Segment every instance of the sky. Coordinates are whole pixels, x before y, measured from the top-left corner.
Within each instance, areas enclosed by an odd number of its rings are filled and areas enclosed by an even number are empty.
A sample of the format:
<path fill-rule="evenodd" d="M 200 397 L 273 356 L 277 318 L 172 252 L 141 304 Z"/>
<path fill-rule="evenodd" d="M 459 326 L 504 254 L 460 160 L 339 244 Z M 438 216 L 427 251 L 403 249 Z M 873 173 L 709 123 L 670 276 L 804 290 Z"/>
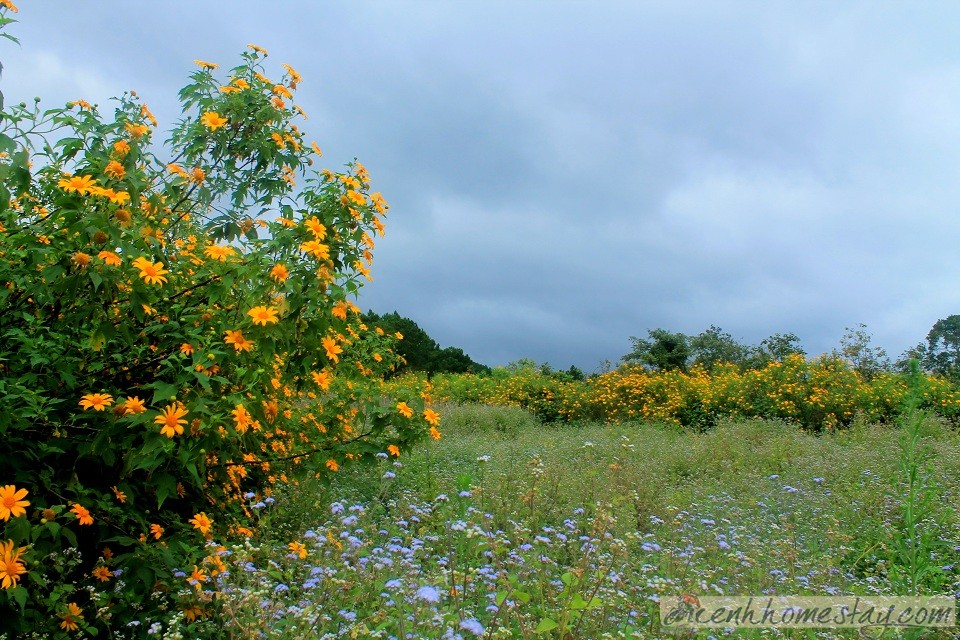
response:
<path fill-rule="evenodd" d="M 386 237 L 377 241 L 372 283 L 363 288 L 359 307 L 409 316 L 443 346 L 458 346 L 477 361 L 496 367 L 521 358 L 592 372 L 630 352 L 630 339 L 656 327 L 695 335 L 714 324 L 748 345 L 775 333 L 795 332 L 810 356 L 836 349 L 846 328 L 865 323 L 875 342 L 894 357 L 923 340 L 936 320 L 960 312 L 960 47 L 956 47 L 960 10 L 957 3 L 510 0 L 209 2 L 204 0 L 162 2 L 22 0 L 11 32 L 21 45 L 0 41 L 1 89 L 8 103 L 40 97 L 50 107 L 80 98 L 108 107 L 112 97 L 134 88 L 169 131 L 180 113 L 176 97 L 198 59 L 234 66 L 248 42 L 269 49 L 268 67 L 279 77 L 286 62 L 305 77 L 296 99 L 310 117 L 300 127 L 323 148 L 327 166 L 336 169 L 358 157 L 390 204 Z"/>

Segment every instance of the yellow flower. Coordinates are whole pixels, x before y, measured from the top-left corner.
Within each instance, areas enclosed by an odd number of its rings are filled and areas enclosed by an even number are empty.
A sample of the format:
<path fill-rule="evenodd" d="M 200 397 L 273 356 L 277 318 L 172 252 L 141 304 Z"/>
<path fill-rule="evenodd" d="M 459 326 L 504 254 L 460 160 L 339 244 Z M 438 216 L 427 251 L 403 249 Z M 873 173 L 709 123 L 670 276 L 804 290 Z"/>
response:
<path fill-rule="evenodd" d="M 72 260 L 77 267 L 81 269 L 85 269 L 89 264 L 91 260 L 91 256 L 83 252 L 77 252 L 72 255 Z"/>
<path fill-rule="evenodd" d="M 281 263 L 276 263 L 270 272 L 270 276 L 278 282 L 284 282 L 289 276 L 289 272 L 285 265 Z"/>
<path fill-rule="evenodd" d="M 326 235 L 326 228 L 314 215 L 308 219 L 304 221 L 304 226 L 306 226 L 314 236 L 316 240 L 323 240 Z"/>
<path fill-rule="evenodd" d="M 288 547 L 292 553 L 301 559 L 305 559 L 307 557 L 308 553 L 306 546 L 301 543 L 295 541 L 290 543 L 289 543 Z"/>
<path fill-rule="evenodd" d="M 187 582 L 195 587 L 199 591 L 202 587 L 202 583 L 208 580 L 207 574 L 205 573 L 194 564 L 194 569 L 191 575 L 186 578 Z"/>
<path fill-rule="evenodd" d="M 277 84 L 272 88 L 272 92 L 276 95 L 284 97 L 289 99 L 293 97 L 289 89 L 283 85 Z"/>
<path fill-rule="evenodd" d="M 328 459 L 326 463 L 326 467 L 332 471 L 334 472 L 338 471 L 339 467 L 338 463 L 334 460 L 332 459 Z"/>
<path fill-rule="evenodd" d="M 187 343 L 183 343 L 180 347 L 180 351 L 185 355 L 190 355 L 194 353 L 195 349 L 191 344 Z"/>
<path fill-rule="evenodd" d="M 92 525 L 94 521 L 90 513 L 86 508 L 79 504 L 74 504 L 70 511 L 76 515 L 80 525 Z"/>
<path fill-rule="evenodd" d="M 110 266 L 119 266 L 122 262 L 121 258 L 115 253 L 111 251 L 104 250 L 99 252 L 97 257 L 101 260 L 106 264 Z"/>
<path fill-rule="evenodd" d="M 102 565 L 98 565 L 90 574 L 102 582 L 107 582 L 113 577 L 111 572 L 108 567 Z"/>
<path fill-rule="evenodd" d="M 14 13 L 18 13 L 18 8 L 13 4 L 11 0 L 0 0 L 0 7 L 4 7 Z"/>
<path fill-rule="evenodd" d="M 312 142 L 311 145 L 312 150 L 319 156 L 323 156 L 322 151 L 316 142 Z"/>
<path fill-rule="evenodd" d="M 389 207 L 382 195 L 378 192 L 371 194 L 370 198 L 379 213 L 385 213 Z"/>
<path fill-rule="evenodd" d="M 348 305 L 343 301 L 338 301 L 334 306 L 331 312 L 333 316 L 341 319 L 345 321 L 347 317 L 347 313 Z"/>
<path fill-rule="evenodd" d="M 194 60 L 194 64 L 195 64 L 204 70 L 215 70 L 220 66 L 216 63 L 208 62 L 201 60 Z"/>
<path fill-rule="evenodd" d="M 189 175 L 182 167 L 175 163 L 171 163 L 166 166 L 169 173 L 176 175 L 185 179 L 189 179 Z"/>
<path fill-rule="evenodd" d="M 201 121 L 203 125 L 211 131 L 214 131 L 222 127 L 227 124 L 228 119 L 219 115 L 218 113 L 211 111 L 204 113 L 201 117 Z"/>
<path fill-rule="evenodd" d="M 78 623 L 84 620 L 81 608 L 74 603 L 71 602 L 67 604 L 68 612 L 57 614 L 63 619 L 59 626 L 66 631 L 76 631 L 79 627 Z"/>
<path fill-rule="evenodd" d="M 436 412 L 430 409 L 426 409 L 423 413 L 423 416 L 426 421 L 429 424 L 435 427 L 438 426 L 440 419 L 440 415 Z"/>
<path fill-rule="evenodd" d="M 244 337 L 241 330 L 227 330 L 225 333 L 224 343 L 233 345 L 236 351 L 252 351 L 255 345 L 254 341 L 249 340 Z"/>
<path fill-rule="evenodd" d="M 342 348 L 336 344 L 336 340 L 330 337 L 325 337 L 320 341 L 325 349 L 327 357 L 336 364 L 339 360 L 338 354 L 342 353 Z"/>
<path fill-rule="evenodd" d="M 252 425 L 253 421 L 252 417 L 242 404 L 238 404 L 235 409 L 231 412 L 234 418 L 237 432 L 241 434 L 245 433 L 250 426 Z"/>
<path fill-rule="evenodd" d="M 311 240 L 301 244 L 301 250 L 315 257 L 320 260 L 324 260 L 329 258 L 329 246 L 317 241 Z"/>
<path fill-rule="evenodd" d="M 160 539 L 164 532 L 164 528 L 157 524 L 149 524 L 149 530 L 156 540 Z"/>
<path fill-rule="evenodd" d="M 130 152 L 130 144 L 123 140 L 119 140 L 113 144 L 113 148 L 115 153 L 120 156 L 124 156 Z"/>
<path fill-rule="evenodd" d="M 91 187 L 95 187 L 95 181 L 93 177 L 85 175 L 83 176 L 67 176 L 58 182 L 58 187 L 64 191 L 71 193 L 76 193 L 80 195 L 87 195 L 91 193 Z"/>
<path fill-rule="evenodd" d="M 242 90 L 238 87 L 230 85 L 225 85 L 220 87 L 221 93 L 228 94 L 237 93 Z"/>
<path fill-rule="evenodd" d="M 154 115 L 147 106 L 145 103 L 141 107 L 141 115 L 145 118 L 155 127 L 158 125 L 158 121 Z"/>
<path fill-rule="evenodd" d="M 187 522 L 192 524 L 194 528 L 198 530 L 204 535 L 208 534 L 212 527 L 213 521 L 203 512 L 197 514 Z"/>
<path fill-rule="evenodd" d="M 28 572 L 20 560 L 21 555 L 26 549 L 22 547 L 15 548 L 13 540 L 8 540 L 0 544 L 0 587 L 7 589 L 17 586 L 17 583 L 21 576 Z"/>
<path fill-rule="evenodd" d="M 332 381 L 332 376 L 326 371 L 322 371 L 320 372 L 311 372 L 311 375 L 315 383 L 324 391 L 328 390 Z"/>
<path fill-rule="evenodd" d="M 253 320 L 254 324 L 265 325 L 278 322 L 277 309 L 273 307 L 261 306 L 256 306 L 247 313 L 249 314 Z"/>
<path fill-rule="evenodd" d="M 149 133 L 150 129 L 146 125 L 140 124 L 127 123 L 125 126 L 126 129 L 134 139 L 138 139 Z"/>
<path fill-rule="evenodd" d="M 259 54 L 268 55 L 267 50 L 257 45 L 253 44 L 247 44 L 247 47 Z"/>
<path fill-rule="evenodd" d="M 165 275 L 169 272 L 163 268 L 163 263 L 158 262 L 154 263 L 144 257 L 140 257 L 133 261 L 133 265 L 140 270 L 139 276 L 148 284 L 156 284 L 161 285 L 167 281 Z"/>
<path fill-rule="evenodd" d="M 242 78 L 235 78 L 232 82 L 233 85 L 242 90 L 248 89 L 250 85 L 247 81 Z"/>
<path fill-rule="evenodd" d="M 290 88 L 295 90 L 298 84 L 302 81 L 302 77 L 294 68 L 287 64 L 281 64 L 287 72 L 287 74 L 289 77 L 289 84 Z"/>
<path fill-rule="evenodd" d="M 31 503 L 22 499 L 29 493 L 26 489 L 18 489 L 13 485 L 7 485 L 0 489 L 0 519 L 7 521 L 12 517 L 17 517 L 26 513 L 25 507 Z"/>
<path fill-rule="evenodd" d="M 113 403 L 113 397 L 109 394 L 94 393 L 82 396 L 79 404 L 84 410 L 92 408 L 96 411 L 103 411 Z"/>
<path fill-rule="evenodd" d="M 115 160 L 113 160 L 108 163 L 104 169 L 104 173 L 110 177 L 119 180 L 125 176 L 126 171 L 122 164 Z"/>
<path fill-rule="evenodd" d="M 400 451 L 398 446 L 393 444 L 392 444 L 387 447 L 387 450 L 389 454 L 394 456 L 395 457 L 399 457 L 400 455 Z"/>
<path fill-rule="evenodd" d="M 202 183 L 206 178 L 206 174 L 204 170 L 200 167 L 196 167 L 191 170 L 190 180 L 195 183 L 198 184 Z"/>
<path fill-rule="evenodd" d="M 143 413 L 147 410 L 143 400 L 136 396 L 133 397 L 127 397 L 122 404 L 124 411 L 124 415 L 131 415 Z"/>
<path fill-rule="evenodd" d="M 439 440 L 441 438 L 441 434 L 438 429 L 434 426 L 430 426 L 430 434 L 431 438 L 435 440 Z"/>
<path fill-rule="evenodd" d="M 169 405 L 165 408 L 161 414 L 155 417 L 155 424 L 162 425 L 161 434 L 173 439 L 174 435 L 182 435 L 184 431 L 183 426 L 188 422 L 182 418 L 189 412 L 182 404 L 177 402 Z"/>
<path fill-rule="evenodd" d="M 407 418 L 411 418 L 414 412 L 412 408 L 404 402 L 401 402 L 396 405 L 397 410 L 403 417 Z"/>
<path fill-rule="evenodd" d="M 115 485 L 112 490 L 119 502 L 124 503 L 126 502 L 127 498 L 126 494 L 121 490 L 120 491 Z"/>
<path fill-rule="evenodd" d="M 366 204 L 366 200 L 364 196 L 360 193 L 356 191 L 352 190 L 348 190 L 345 195 L 346 201 L 353 204 L 357 206 L 362 206 Z"/>
<path fill-rule="evenodd" d="M 209 244 L 204 251 L 205 255 L 210 258 L 218 261 L 225 262 L 227 258 L 234 254 L 234 250 L 233 247 L 213 244 Z"/>

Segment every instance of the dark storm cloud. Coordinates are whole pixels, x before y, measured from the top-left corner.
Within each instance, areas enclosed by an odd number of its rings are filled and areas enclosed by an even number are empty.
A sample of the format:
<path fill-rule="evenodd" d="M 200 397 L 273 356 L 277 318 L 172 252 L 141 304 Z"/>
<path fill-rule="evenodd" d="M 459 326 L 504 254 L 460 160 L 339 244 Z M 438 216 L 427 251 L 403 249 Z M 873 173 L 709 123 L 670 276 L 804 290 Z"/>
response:
<path fill-rule="evenodd" d="M 866 321 L 879 343 L 895 354 L 921 339 L 935 320 L 960 310 L 956 173 L 960 162 L 960 57 L 955 46 L 956 10 L 946 7 L 843 3 L 421 2 L 281 3 L 93 2 L 76 12 L 74 3 L 50 1 L 22 6 L 19 50 L 4 44 L 2 89 L 8 96 L 99 99 L 136 87 L 165 124 L 178 116 L 173 96 L 198 58 L 230 65 L 249 41 L 271 50 L 270 65 L 289 62 L 306 77 L 298 100 L 312 117 L 302 127 L 323 146 L 331 167 L 360 157 L 393 208 L 361 306 L 409 315 L 444 345 L 461 346 L 476 359 L 495 365 L 522 357 L 591 369 L 628 351 L 627 337 L 657 326 L 696 334 L 714 323 L 750 343 L 776 332 L 796 331 L 813 355 L 836 345 L 845 327 Z"/>

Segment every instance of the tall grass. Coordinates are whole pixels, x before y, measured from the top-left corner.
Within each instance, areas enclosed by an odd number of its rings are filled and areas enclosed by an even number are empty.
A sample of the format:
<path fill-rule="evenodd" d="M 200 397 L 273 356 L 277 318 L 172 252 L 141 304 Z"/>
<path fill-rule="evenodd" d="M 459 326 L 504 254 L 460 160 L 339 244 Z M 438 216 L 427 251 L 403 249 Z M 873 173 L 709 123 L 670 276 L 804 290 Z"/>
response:
<path fill-rule="evenodd" d="M 521 409 L 468 406 L 442 407 L 444 438 L 407 457 L 382 459 L 378 468 L 345 470 L 329 486 L 307 481 L 281 497 L 268 517 L 267 538 L 232 552 L 238 561 L 225 584 L 234 624 L 227 627 L 232 637 L 257 637 L 242 629 L 275 629 L 274 637 L 491 638 L 661 638 L 657 601 L 665 594 L 788 595 L 867 594 L 902 595 L 905 560 L 893 531 L 904 525 L 900 429 L 859 424 L 839 433 L 815 436 L 778 421 L 722 422 L 706 434 L 647 424 L 542 426 Z M 960 524 L 949 505 L 957 499 L 960 482 L 960 437 L 951 429 L 930 418 L 915 423 L 916 444 L 929 448 L 930 476 L 938 495 L 923 512 L 923 534 L 947 541 L 960 541 Z M 960 588 L 957 547 L 951 544 L 925 549 L 925 563 L 936 567 L 940 588 L 948 593 Z M 753 630 L 738 637 L 857 637 L 854 631 Z M 291 543 L 303 544 L 305 552 L 289 552 Z"/>

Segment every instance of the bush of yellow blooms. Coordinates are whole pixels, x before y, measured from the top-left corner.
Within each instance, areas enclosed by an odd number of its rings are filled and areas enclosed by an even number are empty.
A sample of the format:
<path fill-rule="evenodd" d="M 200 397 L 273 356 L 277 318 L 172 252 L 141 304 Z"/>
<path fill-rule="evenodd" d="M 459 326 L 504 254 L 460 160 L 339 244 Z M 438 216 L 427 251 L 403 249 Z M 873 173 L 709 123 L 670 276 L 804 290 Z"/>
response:
<path fill-rule="evenodd" d="M 387 205 L 358 161 L 342 172 L 315 169 L 321 150 L 294 123 L 306 115 L 293 97 L 302 79 L 294 68 L 284 64 L 273 79 L 267 76 L 267 52 L 252 44 L 239 65 L 225 72 L 202 60 L 180 94 L 184 116 L 165 142 L 155 139 L 157 120 L 133 91 L 109 115 L 81 99 L 47 111 L 36 103 L 9 106 L 0 113 L 0 537 L 0 632 L 49 638 L 79 632 L 132 635 L 148 631 L 124 624 L 157 610 L 180 611 L 190 619 L 216 610 L 208 588 L 222 565 L 208 541 L 250 535 L 257 517 L 248 507 L 300 473 L 330 474 L 346 463 L 400 452 L 428 434 L 438 438 L 438 418 L 417 391 L 398 389 L 392 398 L 385 397 L 381 378 L 397 362 L 392 347 L 398 338 L 362 323 L 352 297 L 369 274 L 375 238 L 383 233 Z M 0 28 L 12 22 L 13 3 L 0 0 Z"/>
<path fill-rule="evenodd" d="M 886 372 L 867 380 L 843 359 L 828 356 L 812 359 L 793 354 L 782 361 L 773 361 L 760 368 L 743 370 L 733 365 L 719 365 L 710 372 L 695 368 L 690 371 L 650 371 L 640 367 L 624 367 L 581 381 L 562 381 L 531 368 L 489 376 L 460 374 L 436 375 L 431 380 L 434 398 L 454 402 L 517 406 L 530 410 L 542 420 L 622 422 L 644 420 L 696 428 L 710 427 L 721 417 L 756 417 L 781 419 L 797 423 L 812 431 L 830 430 L 850 424 L 857 415 L 869 422 L 890 421 L 899 411 L 907 392 L 907 376 Z M 960 388 L 939 376 L 920 377 L 925 406 L 952 420 L 960 416 Z M 410 378 L 390 383 L 398 387 L 417 388 Z"/>

